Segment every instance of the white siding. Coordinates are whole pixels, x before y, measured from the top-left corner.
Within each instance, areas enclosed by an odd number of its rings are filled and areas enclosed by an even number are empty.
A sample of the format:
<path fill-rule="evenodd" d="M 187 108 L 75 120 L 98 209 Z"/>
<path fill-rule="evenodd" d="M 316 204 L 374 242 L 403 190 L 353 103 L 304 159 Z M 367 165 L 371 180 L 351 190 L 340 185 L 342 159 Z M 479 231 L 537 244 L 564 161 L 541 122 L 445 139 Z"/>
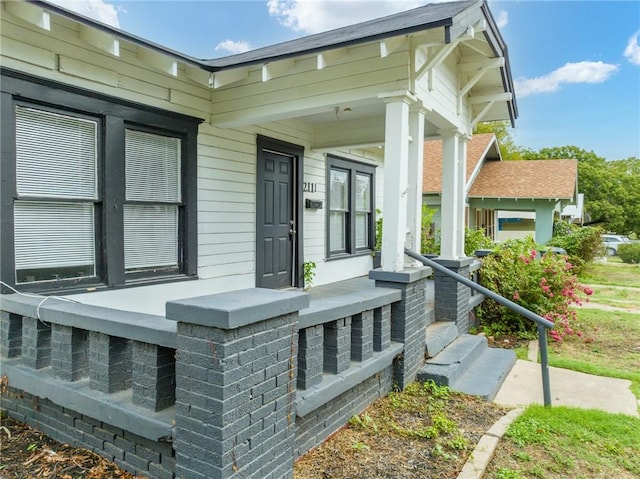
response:
<path fill-rule="evenodd" d="M 177 78 L 161 72 L 139 60 L 136 46 L 121 42 L 119 58 L 81 41 L 76 23 L 52 15 L 51 33 L 27 24 L 3 12 L 1 27 L 3 37 L 0 58 L 3 66 L 37 76 L 131 101 L 209 120 L 213 112 L 250 108 L 257 103 L 266 103 L 268 108 L 278 108 L 283 101 L 290 107 L 295 102 L 305 102 L 314 97 L 342 94 L 372 96 L 383 90 L 399 90 L 407 87 L 406 53 L 396 53 L 381 61 L 377 45 L 354 47 L 336 64 L 320 71 L 315 69 L 315 58 L 304 59 L 296 65 L 295 75 L 262 83 L 254 71 L 247 82 L 213 91 L 188 79 L 180 66 Z M 309 150 L 313 137 L 312 127 L 299 121 L 286 120 L 239 128 L 220 128 L 205 121 L 199 126 L 198 147 L 198 274 L 202 279 L 232 277 L 229 287 L 251 286 L 255 268 L 255 224 L 256 138 L 258 134 L 300 145 L 305 148 L 304 181 L 317 184 L 316 193 L 304 193 L 303 200 L 309 198 L 323 201 L 323 210 L 304 209 L 304 259 L 317 263 L 316 285 L 366 274 L 372 266 L 369 256 L 325 262 L 326 174 L 325 152 Z M 376 165 L 376 207 L 381 208 L 383 186 L 382 149 L 335 151 L 340 156 Z M 216 288 L 224 288 L 224 280 Z"/>

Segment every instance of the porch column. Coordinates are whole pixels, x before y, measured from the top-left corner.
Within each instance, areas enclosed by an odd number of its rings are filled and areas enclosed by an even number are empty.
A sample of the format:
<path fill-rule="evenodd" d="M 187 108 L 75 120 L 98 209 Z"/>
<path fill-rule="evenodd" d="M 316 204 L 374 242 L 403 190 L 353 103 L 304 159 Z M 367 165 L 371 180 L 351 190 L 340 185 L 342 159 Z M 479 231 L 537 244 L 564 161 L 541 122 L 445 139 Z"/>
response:
<path fill-rule="evenodd" d="M 464 223 L 466 150 L 466 142 L 461 137 L 461 133 L 457 130 L 440 131 L 443 139 L 442 180 L 441 219 L 441 258 L 454 259 L 464 256 Z"/>
<path fill-rule="evenodd" d="M 458 174 L 456 180 L 458 184 L 458 199 L 460 207 L 457 212 L 457 223 L 458 227 L 457 234 L 457 242 L 456 242 L 458 249 L 456 252 L 458 257 L 466 257 L 465 250 L 465 227 L 467 223 L 466 214 L 467 205 L 466 188 L 466 173 L 467 151 L 467 143 L 469 139 L 466 135 L 459 137 L 458 164 Z"/>
<path fill-rule="evenodd" d="M 545 244 L 552 239 L 553 233 L 554 211 L 554 204 L 549 202 L 549 203 L 541 205 L 536 205 L 535 212 L 535 242 L 541 244 Z"/>
<path fill-rule="evenodd" d="M 381 96 L 386 103 L 385 132 L 385 149 L 384 160 L 385 168 L 384 183 L 383 224 L 381 262 L 382 270 L 396 272 L 404 270 L 404 250 L 407 233 L 407 205 L 409 158 L 409 106 L 417 100 L 410 92 L 400 92 L 394 94 Z"/>
<path fill-rule="evenodd" d="M 411 139 L 409 144 L 408 185 L 407 224 L 408 234 L 405 245 L 409 249 L 416 252 L 421 253 L 422 193 L 423 174 L 424 140 L 424 123 L 426 111 L 421 102 L 417 102 L 411 106 L 409 114 L 409 131 Z M 411 266 L 422 266 L 419 262 L 412 260 Z"/>

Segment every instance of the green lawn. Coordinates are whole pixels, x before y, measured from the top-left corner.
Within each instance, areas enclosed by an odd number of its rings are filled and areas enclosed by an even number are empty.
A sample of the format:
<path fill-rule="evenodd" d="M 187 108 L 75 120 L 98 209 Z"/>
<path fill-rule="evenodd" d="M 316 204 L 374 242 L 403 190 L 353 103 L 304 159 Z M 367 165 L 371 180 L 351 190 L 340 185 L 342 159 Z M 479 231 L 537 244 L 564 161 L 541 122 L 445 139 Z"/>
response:
<path fill-rule="evenodd" d="M 484 478 L 491 479 L 573 478 L 578 479 L 631 479 L 640 477 L 640 418 L 575 408 L 530 406 L 518 420 L 513 423 L 500 443 Z M 617 263 L 594 263 L 584 268 L 579 280 L 584 284 L 593 285 L 594 292 L 590 302 L 635 310 L 639 312 L 621 312 L 590 308 L 588 303 L 577 309 L 579 323 L 575 329 L 581 331 L 582 335 L 567 336 L 562 342 L 549 342 L 549 365 L 591 374 L 631 380 L 631 391 L 640 399 L 640 266 Z M 526 349 L 522 348 L 517 352 L 519 358 L 526 358 Z"/>
<path fill-rule="evenodd" d="M 590 298 L 590 302 L 621 308 L 626 308 L 630 309 L 634 308 L 640 310 L 640 284 L 636 288 L 594 284 L 593 287 L 594 293 Z"/>
<path fill-rule="evenodd" d="M 625 415 L 605 413 L 601 411 L 564 407 L 547 408 L 535 405 L 529 407 L 507 430 L 484 477 L 488 479 L 530 479 L 534 478 L 555 479 L 567 478 L 582 479 L 604 478 L 627 479 L 640 477 L 640 419 Z"/>
<path fill-rule="evenodd" d="M 579 276 L 580 281 L 585 284 L 615 285 L 636 287 L 640 286 L 640 265 L 634 264 L 595 262 L 585 265 Z"/>
<path fill-rule="evenodd" d="M 578 316 L 580 324 L 579 328 L 583 333 L 582 337 L 573 336 L 567 337 L 561 342 L 549 342 L 549 365 L 597 375 L 632 380 L 632 391 L 640 400 L 640 314 L 604 311 L 595 309 L 579 309 Z"/>

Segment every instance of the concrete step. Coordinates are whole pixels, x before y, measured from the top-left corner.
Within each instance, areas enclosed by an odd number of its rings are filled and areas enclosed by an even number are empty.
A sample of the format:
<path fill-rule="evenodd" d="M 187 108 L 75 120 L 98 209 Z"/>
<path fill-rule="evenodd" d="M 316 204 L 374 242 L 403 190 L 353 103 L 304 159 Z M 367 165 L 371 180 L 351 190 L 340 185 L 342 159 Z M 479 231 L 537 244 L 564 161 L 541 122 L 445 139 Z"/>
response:
<path fill-rule="evenodd" d="M 457 328 L 454 322 L 449 322 L 441 321 L 429 325 L 426 329 L 426 357 L 433 358 L 457 338 L 458 334 Z"/>
<path fill-rule="evenodd" d="M 483 336 L 477 336 L 464 334 L 452 342 L 433 358 L 428 359 L 423 367 L 418 373 L 418 380 L 422 381 L 433 380 L 436 384 L 449 386 L 459 379 L 473 363 L 477 357 L 485 351 L 488 347 L 486 338 Z"/>
<path fill-rule="evenodd" d="M 436 322 L 435 315 L 435 309 L 433 304 L 432 302 L 430 303 L 426 303 L 425 310 L 426 308 L 427 326 L 429 326 Z"/>
<path fill-rule="evenodd" d="M 474 362 L 466 371 L 463 375 L 450 386 L 452 390 L 479 396 L 487 400 L 493 400 L 507 376 L 515 364 L 516 360 L 516 356 L 513 350 L 494 348 L 487 348 Z"/>

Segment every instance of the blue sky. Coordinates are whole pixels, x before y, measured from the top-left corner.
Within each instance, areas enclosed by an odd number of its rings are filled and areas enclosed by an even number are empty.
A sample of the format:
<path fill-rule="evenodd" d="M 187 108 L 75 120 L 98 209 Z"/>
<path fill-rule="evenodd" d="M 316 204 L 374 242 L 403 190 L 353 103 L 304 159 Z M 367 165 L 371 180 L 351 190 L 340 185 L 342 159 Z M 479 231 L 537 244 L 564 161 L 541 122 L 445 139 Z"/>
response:
<path fill-rule="evenodd" d="M 640 155 L 640 3 L 636 0 L 607 1 L 489 1 L 490 7 L 508 46 L 520 117 L 512 134 L 517 145 L 534 149 L 550 146 L 574 145 L 612 160 Z M 413 0 L 333 0 L 239 0 L 229 1 L 207 0 L 132 0 L 50 0 L 139 36 L 195 57 L 214 58 L 291 39 L 415 7 L 428 2 Z"/>

